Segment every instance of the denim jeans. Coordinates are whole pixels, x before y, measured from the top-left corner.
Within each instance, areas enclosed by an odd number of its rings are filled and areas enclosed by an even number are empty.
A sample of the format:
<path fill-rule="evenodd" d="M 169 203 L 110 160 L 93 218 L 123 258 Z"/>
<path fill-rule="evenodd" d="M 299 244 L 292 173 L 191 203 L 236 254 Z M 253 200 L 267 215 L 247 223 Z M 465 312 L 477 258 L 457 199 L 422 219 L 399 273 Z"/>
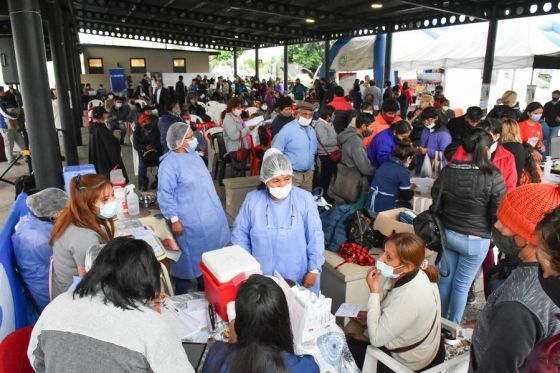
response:
<path fill-rule="evenodd" d="M 124 123 L 125 122 L 112 122 L 110 126 L 111 131 L 119 130 L 120 132 L 120 144 L 122 145 L 124 144 L 124 140 L 126 133 L 126 127 Z"/>
<path fill-rule="evenodd" d="M 141 190 L 144 186 L 144 188 L 148 189 L 149 185 L 148 186 L 149 180 L 148 181 L 147 171 L 148 173 L 147 167 L 144 162 L 142 156 L 142 152 L 138 151 L 138 186 Z"/>
<path fill-rule="evenodd" d="M 460 323 L 462 318 L 466 303 L 469 289 L 476 276 L 477 272 L 485 258 L 489 249 L 490 239 L 467 235 L 446 229 L 445 232 L 447 240 L 447 255 L 449 263 L 449 275 L 446 277 L 441 277 L 439 283 L 439 287 L 442 309 L 442 317 L 446 318 L 455 323 Z M 439 264 L 441 273 L 445 273 L 447 268 L 444 259 Z"/>
<path fill-rule="evenodd" d="M 182 279 L 174 277 L 172 277 L 173 280 L 175 284 L 175 294 L 178 295 L 184 294 L 188 293 L 189 288 L 192 280 L 196 280 L 197 284 L 197 291 L 204 291 L 204 282 L 202 276 L 199 277 L 195 279 Z"/>

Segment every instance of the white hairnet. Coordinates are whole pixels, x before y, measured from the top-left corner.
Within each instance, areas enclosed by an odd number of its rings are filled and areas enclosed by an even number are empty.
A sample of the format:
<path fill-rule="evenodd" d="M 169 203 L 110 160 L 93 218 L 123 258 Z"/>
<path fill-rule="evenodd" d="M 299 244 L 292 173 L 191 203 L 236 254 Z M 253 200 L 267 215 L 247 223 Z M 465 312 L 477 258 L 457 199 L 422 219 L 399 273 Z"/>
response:
<path fill-rule="evenodd" d="M 61 210 L 67 206 L 68 202 L 68 196 L 63 190 L 56 188 L 47 188 L 26 198 L 26 203 L 28 207 L 34 215 L 40 218 L 55 218 Z"/>
<path fill-rule="evenodd" d="M 293 171 L 290 159 L 286 156 L 279 150 L 275 148 L 269 148 L 264 155 L 261 168 L 260 178 L 265 184 L 273 178 L 282 175 L 293 175 Z"/>
<path fill-rule="evenodd" d="M 167 133 L 166 138 L 167 145 L 170 150 L 175 150 L 180 148 L 187 134 L 191 127 L 185 123 L 181 122 L 177 122 L 172 124 L 169 128 Z"/>

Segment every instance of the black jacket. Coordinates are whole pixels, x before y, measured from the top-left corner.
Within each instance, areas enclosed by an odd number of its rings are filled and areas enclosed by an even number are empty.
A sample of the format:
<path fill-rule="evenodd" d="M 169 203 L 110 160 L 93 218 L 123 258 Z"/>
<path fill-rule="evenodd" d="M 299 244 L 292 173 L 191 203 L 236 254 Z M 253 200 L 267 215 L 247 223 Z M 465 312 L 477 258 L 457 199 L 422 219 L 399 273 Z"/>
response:
<path fill-rule="evenodd" d="M 560 126 L 560 122 L 556 122 L 556 118 L 560 116 L 560 102 L 554 103 L 551 100 L 544 105 L 544 111 L 543 116 L 547 124 L 551 127 L 555 127 Z"/>
<path fill-rule="evenodd" d="M 159 99 L 159 103 L 157 100 L 157 88 L 154 90 L 152 100 L 158 111 L 159 115 L 163 115 L 161 114 L 167 112 L 167 107 L 168 103 L 171 99 L 168 91 L 166 88 L 162 87 Z"/>
<path fill-rule="evenodd" d="M 517 110 L 509 106 L 505 105 L 497 105 L 487 114 L 487 118 L 493 118 L 501 120 L 505 118 L 512 119 L 518 121 L 521 115 L 521 113 Z"/>
<path fill-rule="evenodd" d="M 128 181 L 127 173 L 122 160 L 119 141 L 107 127 L 105 123 L 91 122 L 90 127 L 89 156 L 89 163 L 94 165 L 98 174 L 102 174 L 109 177 L 111 169 L 121 169 L 126 180 Z"/>
<path fill-rule="evenodd" d="M 528 156 L 528 154 L 523 145 L 523 144 L 515 142 L 508 142 L 503 144 L 504 148 L 510 152 L 514 155 L 517 173 L 518 177 L 518 181 L 517 185 L 519 186 L 521 182 L 521 178 L 526 160 Z"/>
<path fill-rule="evenodd" d="M 180 104 L 183 105 L 185 101 L 185 87 L 183 81 L 177 81 L 175 87 L 176 97 Z"/>
<path fill-rule="evenodd" d="M 493 169 L 491 173 L 484 173 L 470 162 L 454 161 L 442 170 L 431 191 L 432 197 L 435 203 L 440 189 L 443 184 L 443 194 L 440 210 L 444 227 L 462 234 L 490 238 L 491 229 L 496 220 L 496 212 L 500 202 L 506 191 L 505 181 L 497 168 Z"/>

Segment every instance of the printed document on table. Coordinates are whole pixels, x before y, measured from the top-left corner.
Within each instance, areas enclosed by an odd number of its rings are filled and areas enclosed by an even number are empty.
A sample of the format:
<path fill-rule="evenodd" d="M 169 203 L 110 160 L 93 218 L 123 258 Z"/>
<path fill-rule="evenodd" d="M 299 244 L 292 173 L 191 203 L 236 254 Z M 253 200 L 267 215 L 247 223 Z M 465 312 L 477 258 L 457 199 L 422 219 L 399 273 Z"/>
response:
<path fill-rule="evenodd" d="M 343 303 L 339 308 L 335 314 L 336 317 L 357 317 L 362 308 L 362 304 L 357 304 Z"/>

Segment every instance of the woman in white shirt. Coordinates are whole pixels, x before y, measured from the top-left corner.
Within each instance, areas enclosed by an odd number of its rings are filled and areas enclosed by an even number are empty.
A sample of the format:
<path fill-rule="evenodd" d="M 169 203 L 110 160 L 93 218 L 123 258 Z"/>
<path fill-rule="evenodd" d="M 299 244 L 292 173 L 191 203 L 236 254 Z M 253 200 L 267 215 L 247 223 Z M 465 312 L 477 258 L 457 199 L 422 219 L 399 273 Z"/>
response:
<path fill-rule="evenodd" d="M 367 327 L 367 336 L 369 343 L 364 343 L 352 338 L 349 339 L 349 345 L 358 366 L 362 368 L 367 346 L 370 343 L 374 346 L 379 347 L 398 361 L 414 371 L 422 371 L 443 362 L 445 358 L 445 349 L 441 339 L 441 308 L 437 283 L 439 279 L 439 271 L 425 260 L 425 244 L 420 237 L 410 233 L 399 233 L 389 237 L 385 245 L 385 252 L 376 260 L 376 267 L 369 271 L 366 278 L 370 291 L 367 312 L 361 312 L 356 321 Z M 393 372 L 382 364 L 378 363 L 378 372 Z"/>

